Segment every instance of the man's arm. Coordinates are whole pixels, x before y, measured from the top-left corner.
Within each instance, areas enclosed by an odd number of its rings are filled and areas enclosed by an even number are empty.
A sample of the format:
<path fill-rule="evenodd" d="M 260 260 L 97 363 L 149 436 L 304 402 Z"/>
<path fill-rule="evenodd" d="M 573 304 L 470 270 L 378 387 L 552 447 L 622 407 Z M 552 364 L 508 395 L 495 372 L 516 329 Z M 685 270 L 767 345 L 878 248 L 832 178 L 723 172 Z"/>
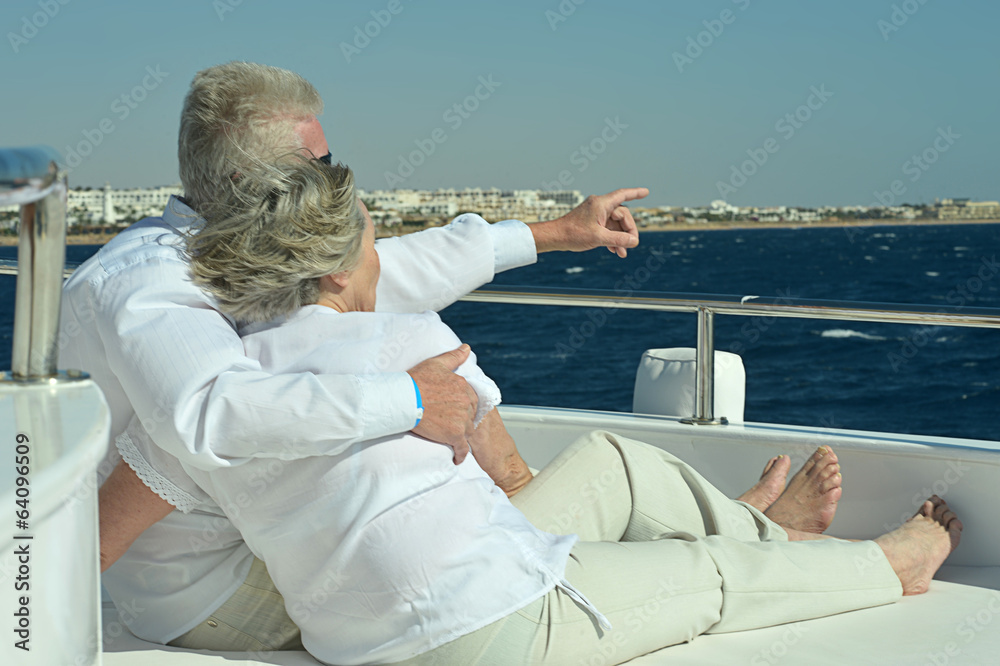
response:
<path fill-rule="evenodd" d="M 512 220 L 490 224 L 478 215 L 465 213 L 446 226 L 429 229 L 413 234 L 377 240 L 376 247 L 383 268 L 377 287 L 376 310 L 380 312 L 405 313 L 442 310 L 462 296 L 491 281 L 496 273 L 534 263 L 537 257 L 533 235 L 528 225 Z"/>

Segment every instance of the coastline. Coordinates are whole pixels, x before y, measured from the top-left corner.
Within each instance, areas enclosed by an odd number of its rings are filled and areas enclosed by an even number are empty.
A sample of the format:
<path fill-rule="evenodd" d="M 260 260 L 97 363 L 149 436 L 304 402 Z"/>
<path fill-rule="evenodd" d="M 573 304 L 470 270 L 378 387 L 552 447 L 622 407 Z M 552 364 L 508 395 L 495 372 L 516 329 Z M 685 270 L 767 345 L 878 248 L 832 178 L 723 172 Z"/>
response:
<path fill-rule="evenodd" d="M 889 219 L 867 220 L 843 220 L 829 219 L 816 222 L 767 222 L 763 223 L 747 221 L 687 223 L 677 223 L 640 227 L 640 234 L 647 232 L 678 232 L 730 230 L 779 229 L 796 229 L 846 227 L 918 226 L 981 224 L 998 224 L 1000 220 L 994 219 L 969 219 L 944 221 L 936 219 Z M 114 238 L 114 234 L 69 234 L 66 241 L 68 245 L 102 245 Z M 386 237 L 407 234 L 437 225 L 426 225 L 420 228 L 409 227 L 399 233 L 386 234 L 382 228 L 378 230 L 377 237 Z M 0 236 L 0 246 L 17 246 L 18 236 Z"/>

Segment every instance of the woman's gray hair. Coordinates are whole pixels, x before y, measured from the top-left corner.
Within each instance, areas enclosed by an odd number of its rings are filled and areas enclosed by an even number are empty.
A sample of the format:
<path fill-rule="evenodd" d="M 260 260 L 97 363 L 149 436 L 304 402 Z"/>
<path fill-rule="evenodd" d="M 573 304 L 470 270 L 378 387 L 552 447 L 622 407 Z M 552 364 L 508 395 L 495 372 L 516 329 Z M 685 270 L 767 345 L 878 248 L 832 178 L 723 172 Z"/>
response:
<path fill-rule="evenodd" d="M 318 161 L 292 156 L 291 160 L 270 166 L 260 165 L 234 179 L 223 198 L 206 204 L 202 212 L 205 223 L 186 238 L 186 246 L 194 282 L 215 296 L 221 311 L 241 322 L 258 322 L 289 314 L 306 305 L 316 303 L 319 297 L 319 277 L 356 268 L 360 259 L 365 221 L 359 205 L 352 170 L 341 164 L 330 167 Z"/>
<path fill-rule="evenodd" d="M 178 150 L 180 174 L 187 202 L 199 213 L 206 203 L 216 199 L 233 174 L 241 172 L 256 160 L 271 162 L 301 150 L 302 142 L 294 128 L 302 121 L 322 113 L 323 103 L 316 89 L 301 76 L 288 70 L 247 62 L 231 62 L 203 70 L 194 77 L 181 114 Z"/>

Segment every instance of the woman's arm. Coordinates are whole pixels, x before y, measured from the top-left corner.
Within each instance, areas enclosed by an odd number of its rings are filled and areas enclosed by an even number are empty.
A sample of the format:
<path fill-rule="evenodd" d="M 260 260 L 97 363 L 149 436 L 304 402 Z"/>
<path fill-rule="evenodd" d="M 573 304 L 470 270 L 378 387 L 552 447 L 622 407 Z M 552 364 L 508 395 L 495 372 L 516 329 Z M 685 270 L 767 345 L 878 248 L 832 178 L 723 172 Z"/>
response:
<path fill-rule="evenodd" d="M 174 507 L 147 487 L 124 461 L 120 462 L 99 490 L 99 524 L 101 572 L 105 570 L 124 554 L 140 534 L 172 511 Z"/>
<path fill-rule="evenodd" d="M 470 441 L 471 450 L 480 466 L 510 498 L 527 485 L 532 480 L 533 476 L 527 465 L 518 452 L 514 441 L 505 427 L 497 410 L 493 409 L 483 418 Z"/>

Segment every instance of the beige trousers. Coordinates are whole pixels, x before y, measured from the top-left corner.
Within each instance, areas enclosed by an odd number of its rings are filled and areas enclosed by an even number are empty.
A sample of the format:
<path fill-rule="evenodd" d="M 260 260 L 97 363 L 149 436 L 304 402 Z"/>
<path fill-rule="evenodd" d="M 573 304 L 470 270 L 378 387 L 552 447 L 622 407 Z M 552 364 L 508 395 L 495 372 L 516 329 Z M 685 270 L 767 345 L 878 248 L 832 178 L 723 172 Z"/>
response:
<path fill-rule="evenodd" d="M 617 663 L 706 633 L 737 631 L 811 618 L 888 603 L 900 597 L 901 585 L 878 546 L 871 542 L 852 543 L 832 540 L 789 543 L 783 530 L 752 507 L 725 497 L 687 464 L 660 449 L 604 432 L 593 432 L 567 448 L 512 500 L 538 528 L 555 533 L 577 533 L 581 538 L 567 563 L 566 579 L 581 592 L 613 623 L 611 631 L 602 631 L 590 615 L 558 589 L 508 617 L 403 663 L 410 664 L 536 664 Z M 188 640 L 201 626 L 176 640 L 195 648 Z M 218 611 L 228 611 L 237 594 Z"/>
<path fill-rule="evenodd" d="M 664 450 L 598 430 L 570 445 L 511 501 L 538 527 L 555 533 L 576 533 L 581 537 L 567 565 L 566 579 L 586 596 L 613 624 L 611 631 L 601 631 L 590 615 L 559 589 L 502 620 L 403 663 L 408 664 L 614 664 L 703 634 L 737 631 L 802 620 L 893 602 L 901 596 L 901 585 L 876 543 L 829 540 L 788 542 L 786 532 L 754 508 L 727 498 L 692 468 Z"/>

